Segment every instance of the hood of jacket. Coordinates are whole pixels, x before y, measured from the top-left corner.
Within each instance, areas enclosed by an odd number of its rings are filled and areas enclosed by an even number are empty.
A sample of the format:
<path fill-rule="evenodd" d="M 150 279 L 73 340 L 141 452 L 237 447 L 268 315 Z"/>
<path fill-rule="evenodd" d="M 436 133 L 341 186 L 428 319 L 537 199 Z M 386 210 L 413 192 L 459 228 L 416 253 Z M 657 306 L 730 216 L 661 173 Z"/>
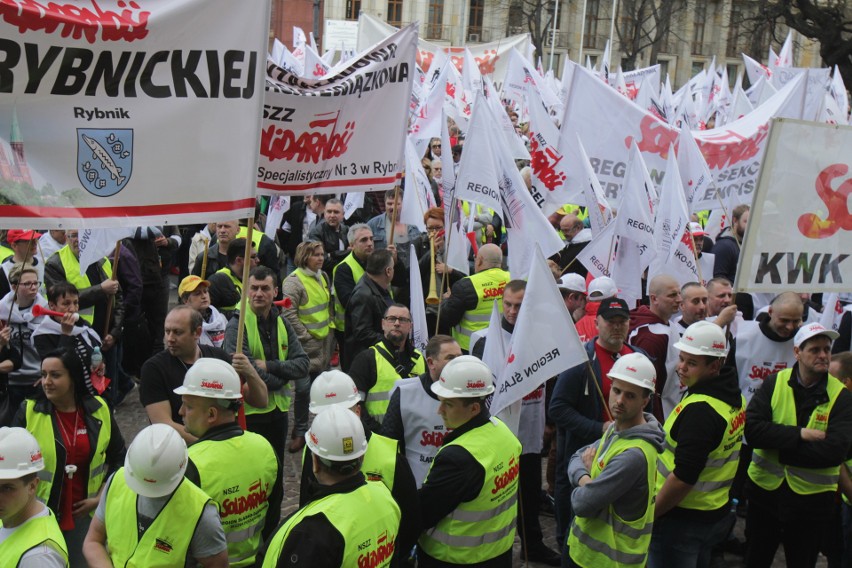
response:
<path fill-rule="evenodd" d="M 650 443 L 658 452 L 662 452 L 664 448 L 665 438 L 665 432 L 661 423 L 651 413 L 643 412 L 646 423 L 615 433 L 614 437 L 626 439 L 635 439 L 644 440 Z"/>

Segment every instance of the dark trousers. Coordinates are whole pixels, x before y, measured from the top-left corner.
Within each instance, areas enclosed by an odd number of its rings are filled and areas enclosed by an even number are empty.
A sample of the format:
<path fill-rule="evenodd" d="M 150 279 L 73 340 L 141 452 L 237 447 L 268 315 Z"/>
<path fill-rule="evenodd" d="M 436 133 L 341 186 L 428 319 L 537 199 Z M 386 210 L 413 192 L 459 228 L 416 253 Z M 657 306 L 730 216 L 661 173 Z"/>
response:
<path fill-rule="evenodd" d="M 283 488 L 283 473 L 284 455 L 287 437 L 288 423 L 288 413 L 275 410 L 270 413 L 247 415 L 246 420 L 247 430 L 263 436 L 270 443 L 278 459 L 280 484 Z M 264 528 L 264 534 L 270 534 L 279 523 L 281 506 L 283 499 L 283 489 L 279 494 L 274 493 L 270 495 L 269 504 L 269 510 Z"/>
<path fill-rule="evenodd" d="M 520 515 L 518 531 L 522 545 L 522 550 L 533 550 L 543 544 L 541 527 L 539 519 L 542 466 L 540 454 L 521 454 L 519 461 L 519 490 L 520 504 L 519 511 Z"/>

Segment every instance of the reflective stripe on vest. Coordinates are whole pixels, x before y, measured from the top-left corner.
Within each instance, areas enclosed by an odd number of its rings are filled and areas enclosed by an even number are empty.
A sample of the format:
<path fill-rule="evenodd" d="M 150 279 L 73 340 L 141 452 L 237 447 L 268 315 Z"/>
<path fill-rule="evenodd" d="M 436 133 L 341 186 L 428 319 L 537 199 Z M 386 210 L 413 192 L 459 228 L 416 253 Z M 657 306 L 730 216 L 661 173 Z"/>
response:
<path fill-rule="evenodd" d="M 277 460 L 272 447 L 266 439 L 252 432 L 245 432 L 241 435 L 218 441 L 206 440 L 189 445 L 189 454 L 199 473 L 201 489 L 219 505 L 220 518 L 228 545 L 228 559 L 231 567 L 249 566 L 254 564 L 255 557 L 261 545 L 261 534 L 269 506 L 268 499 L 278 474 Z M 244 464 L 240 467 L 223 467 L 223 464 Z M 250 461 L 245 460 L 250 455 Z"/>
<path fill-rule="evenodd" d="M 139 539 L 137 512 L 137 494 L 128 487 L 125 480 L 125 470 L 121 467 L 112 478 L 107 492 L 104 524 L 107 528 L 108 547 L 111 560 L 114 566 L 136 566 L 150 568 L 185 566 L 191 541 L 205 506 L 212 501 L 202 490 L 184 478 L 152 523 Z"/>
<path fill-rule="evenodd" d="M 27 429 L 37 440 L 42 451 L 45 467 L 38 475 L 40 482 L 37 488 L 37 495 L 43 502 L 48 503 L 57 466 L 56 439 L 62 440 L 61 432 L 54 428 L 53 415 L 35 411 L 35 400 L 27 399 L 26 404 L 26 419 Z M 106 471 L 106 453 L 111 437 L 111 420 L 109 408 L 102 398 L 95 396 L 94 399 L 101 405 L 92 415 L 94 420 L 100 422 L 101 426 L 91 455 L 87 483 L 87 498 L 96 498 L 103 484 Z"/>
<path fill-rule="evenodd" d="M 612 503 L 595 517 L 585 517 L 575 516 L 568 540 L 571 559 L 580 567 L 609 566 L 621 567 L 638 566 L 645 566 L 652 531 L 654 516 L 654 499 L 656 492 L 657 460 L 658 452 L 649 442 L 639 439 L 627 439 L 616 437 L 614 429 L 610 427 L 599 444 L 590 474 L 593 480 L 599 476 L 611 459 L 625 451 L 637 449 L 643 453 L 646 463 L 646 474 L 648 493 L 648 500 L 644 516 L 632 521 L 627 521 L 618 516 Z M 605 453 L 601 456 L 601 450 L 605 447 Z M 607 445 L 608 439 L 613 441 Z"/>
<path fill-rule="evenodd" d="M 332 282 L 335 281 L 337 270 L 343 263 L 350 267 L 352 273 L 354 284 L 358 283 L 365 273 L 364 269 L 359 263 L 351 251 L 342 261 L 335 266 L 332 272 Z M 336 330 L 343 332 L 345 329 L 345 309 L 340 301 L 336 291 L 334 291 L 334 326 Z"/>
<path fill-rule="evenodd" d="M 726 427 L 720 444 L 709 453 L 706 464 L 693 488 L 677 506 L 684 509 L 705 510 L 717 510 L 728 503 L 730 487 L 736 473 L 745 425 L 745 401 L 740 408 L 731 406 L 713 397 L 700 394 L 688 394 L 671 413 L 665 422 L 664 429 L 666 433 L 665 448 L 657 463 L 658 474 L 657 481 L 657 492 L 661 488 L 667 477 L 674 469 L 675 456 L 677 444 L 670 434 L 680 414 L 688 404 L 705 402 L 725 421 Z"/>
<path fill-rule="evenodd" d="M 835 492 L 838 486 L 839 472 L 840 465 L 823 468 L 806 468 L 781 464 L 779 460 L 778 450 L 755 449 L 748 470 L 748 475 L 755 484 L 767 491 L 776 490 L 785 479 L 792 490 L 799 495 L 811 495 L 824 492 Z M 785 369 L 777 374 L 775 385 L 771 400 L 772 416 L 773 423 L 788 426 L 797 426 L 797 415 L 793 390 L 789 383 L 793 369 Z M 827 430 L 830 413 L 844 386 L 839 380 L 829 375 L 826 385 L 828 401 L 816 407 L 812 412 L 806 427 L 823 431 Z"/>
<path fill-rule="evenodd" d="M 307 274 L 301 269 L 297 268 L 294 272 L 306 290 L 307 302 L 297 307 L 297 314 L 300 321 L 312 336 L 318 339 L 324 339 L 330 331 L 331 317 L 329 308 L 330 292 L 324 278 L 321 275 L 322 284 L 315 278 Z"/>
<path fill-rule="evenodd" d="M 394 553 L 401 515 L 400 510 L 385 486 L 379 483 L 366 483 L 353 491 L 345 493 L 335 493 L 309 503 L 292 515 L 275 534 L 269 543 L 262 568 L 275 568 L 290 532 L 305 518 L 323 514 L 344 539 L 344 550 L 341 566 L 350 567 L 368 566 L 374 568 L 389 566 Z M 306 566 L 311 566 L 311 558 L 302 558 L 301 563 Z"/>
<path fill-rule="evenodd" d="M 473 332 L 486 328 L 490 320 L 493 302 L 497 300 L 502 310 L 502 296 L 505 285 L 510 279 L 510 273 L 499 268 L 491 268 L 467 277 L 473 286 L 477 296 L 477 304 L 475 308 L 465 312 L 459 324 L 452 329 L 452 337 L 458 342 L 461 348 L 466 351 L 470 351 L 470 337 Z"/>
<path fill-rule="evenodd" d="M 377 434 L 373 433 L 368 441 L 368 446 L 363 458 L 361 470 L 367 480 L 382 483 L 392 492 L 394 485 L 396 461 L 399 445 L 399 441 Z"/>
<path fill-rule="evenodd" d="M 220 273 L 225 275 L 229 278 L 236 288 L 237 292 L 241 295 L 243 286 L 242 282 L 235 276 L 229 267 L 224 267 L 216 271 L 216 273 Z M 239 309 L 239 299 L 235 304 L 228 306 L 218 308 L 223 311 L 231 311 Z"/>
<path fill-rule="evenodd" d="M 65 562 L 65 566 L 68 566 L 68 553 L 65 539 L 58 525 L 57 519 L 51 510 L 47 508 L 48 516 L 32 518 L 17 528 L 2 543 L 0 547 L 0 566 L 7 567 L 17 567 L 22 557 L 30 550 L 43 544 L 54 550 L 62 556 Z M 4 528 L 1 520 L 0 522 L 0 528 Z"/>
<path fill-rule="evenodd" d="M 71 250 L 69 245 L 66 245 L 58 251 L 59 258 L 65 274 L 65 279 L 76 287 L 81 292 L 85 289 L 91 287 L 92 283 L 87 275 L 81 275 L 79 261 Z M 91 325 L 94 319 L 94 305 L 87 308 L 80 308 L 78 312 L 83 319 Z M 112 267 L 111 263 L 108 259 L 104 259 L 103 269 L 108 279 L 112 279 Z"/>
<path fill-rule="evenodd" d="M 502 422 L 492 417 L 488 423 L 464 433 L 454 440 L 441 447 L 437 454 L 453 444 L 462 447 L 485 469 L 485 479 L 480 492 L 475 499 L 462 503 L 434 527 L 425 531 L 418 541 L 420 547 L 431 557 L 441 561 L 462 564 L 471 564 L 485 561 L 496 557 L 511 549 L 515 535 L 515 523 L 517 515 L 517 500 L 520 442 Z"/>
<path fill-rule="evenodd" d="M 269 413 L 277 407 L 281 412 L 288 412 L 290 403 L 290 395 L 289 384 L 285 385 L 276 391 L 270 391 L 267 406 L 261 409 L 246 403 L 244 406 L 246 415 Z M 259 335 L 257 317 L 251 309 L 247 309 L 245 316 L 245 333 L 251 355 L 254 359 L 266 361 L 262 342 Z M 283 361 L 287 360 L 288 344 L 288 334 L 281 316 L 276 317 L 278 345 L 278 360 Z"/>
<path fill-rule="evenodd" d="M 447 431 L 441 418 L 437 413 L 439 401 L 429 396 L 419 378 L 400 379 L 396 384 L 399 391 L 400 411 L 404 427 L 405 436 L 404 443 L 406 458 L 412 471 L 418 489 L 422 486 L 435 455 L 442 444 Z"/>
<path fill-rule="evenodd" d="M 371 416 L 381 423 L 387 410 L 392 391 L 397 380 L 406 377 L 402 377 L 383 354 L 388 352 L 381 342 L 369 348 L 374 352 L 376 368 L 376 382 L 366 395 L 365 407 Z M 407 377 L 415 377 L 425 372 L 425 359 L 419 351 L 414 350 L 414 365 Z"/>

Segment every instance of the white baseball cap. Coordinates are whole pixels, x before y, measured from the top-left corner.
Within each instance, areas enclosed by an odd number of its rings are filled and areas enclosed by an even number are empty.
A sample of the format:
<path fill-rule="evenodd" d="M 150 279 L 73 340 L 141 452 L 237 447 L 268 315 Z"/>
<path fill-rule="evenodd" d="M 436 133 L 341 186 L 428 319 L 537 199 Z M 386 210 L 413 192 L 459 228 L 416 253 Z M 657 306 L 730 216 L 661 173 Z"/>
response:
<path fill-rule="evenodd" d="M 698 222 L 690 222 L 689 227 L 690 231 L 693 236 L 706 236 L 707 233 Z"/>
<path fill-rule="evenodd" d="M 592 280 L 589 284 L 588 289 L 588 296 L 590 300 L 597 301 L 605 298 L 614 297 L 618 295 L 618 289 L 614 281 L 610 277 L 602 276 Z"/>
<path fill-rule="evenodd" d="M 586 293 L 586 284 L 585 280 L 581 275 L 574 273 L 570 273 L 562 276 L 558 283 L 558 287 L 571 291 L 577 292 Z"/>
<path fill-rule="evenodd" d="M 812 323 L 800 327 L 794 338 L 794 345 L 797 349 L 806 341 L 816 336 L 822 335 L 827 337 L 833 341 L 839 337 L 839 333 L 835 331 L 827 329 L 819 323 Z"/>

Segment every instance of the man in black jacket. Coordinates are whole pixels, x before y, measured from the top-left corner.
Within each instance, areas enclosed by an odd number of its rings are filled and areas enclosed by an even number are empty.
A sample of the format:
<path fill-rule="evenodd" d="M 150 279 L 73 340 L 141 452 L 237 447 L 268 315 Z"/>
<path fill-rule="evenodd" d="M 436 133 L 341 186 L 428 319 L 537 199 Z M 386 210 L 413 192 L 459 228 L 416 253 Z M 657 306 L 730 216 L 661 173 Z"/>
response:
<path fill-rule="evenodd" d="M 210 299 L 210 303 L 230 319 L 238 309 L 243 286 L 242 282 L 246 242 L 244 238 L 232 240 L 228 247 L 228 265 L 216 271 L 208 277 Z M 257 266 L 257 254 L 252 248 L 250 260 L 252 268 Z"/>
<path fill-rule="evenodd" d="M 715 257 L 713 277 L 723 277 L 734 283 L 740 250 L 746 230 L 750 213 L 750 206 L 742 204 L 733 209 L 731 225 L 728 229 L 729 232 L 718 237 L 711 252 Z"/>
<path fill-rule="evenodd" d="M 348 227 L 342 223 L 343 217 L 343 204 L 337 198 L 332 198 L 325 203 L 324 218 L 317 223 L 310 232 L 308 240 L 321 242 L 324 248 L 325 256 L 323 269 L 328 275 L 332 274 L 334 267 L 349 253 L 348 240 Z"/>
<path fill-rule="evenodd" d="M 852 438 L 852 396 L 840 381 L 829 375 L 831 341 L 839 334 L 814 323 L 801 327 L 794 337 L 794 353 L 797 361 L 794 366 L 767 377 L 748 405 L 746 417 L 746 436 L 754 451 L 748 472 L 751 483 L 746 529 L 750 543 L 747 555 L 747 566 L 771 567 L 779 543 L 783 543 L 787 566 L 815 566 L 823 536 L 833 530 L 831 522 L 838 484 L 839 471 L 846 459 Z"/>
<path fill-rule="evenodd" d="M 365 272 L 364 276 L 356 285 L 349 301 L 345 316 L 346 338 L 344 353 L 344 369 L 348 369 L 352 362 L 359 353 L 382 340 L 382 318 L 387 308 L 395 302 L 388 291 L 394 275 L 394 255 L 388 248 L 371 253 L 364 266 Z"/>

